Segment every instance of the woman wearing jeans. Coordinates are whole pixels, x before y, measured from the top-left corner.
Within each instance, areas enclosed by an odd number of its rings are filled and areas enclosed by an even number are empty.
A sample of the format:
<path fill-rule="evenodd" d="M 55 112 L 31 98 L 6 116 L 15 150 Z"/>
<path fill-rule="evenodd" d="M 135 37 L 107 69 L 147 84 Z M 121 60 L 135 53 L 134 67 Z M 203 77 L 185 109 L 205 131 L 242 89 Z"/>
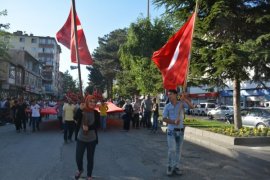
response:
<path fill-rule="evenodd" d="M 94 162 L 94 154 L 96 145 L 98 142 L 97 130 L 99 126 L 99 118 L 100 120 L 99 112 L 95 110 L 96 102 L 95 96 L 89 95 L 86 97 L 85 104 L 83 110 L 83 114 L 81 126 L 78 135 L 77 139 L 76 154 L 76 161 L 78 170 L 75 176 L 75 179 L 79 179 L 81 175 L 83 172 L 83 159 L 85 148 L 87 151 L 87 180 L 92 180 L 92 173 Z"/>
<path fill-rule="evenodd" d="M 159 109 L 158 103 L 156 102 L 156 98 L 153 98 L 153 105 L 152 109 L 153 117 L 153 121 L 152 132 L 156 133 L 158 127 L 158 123 Z"/>

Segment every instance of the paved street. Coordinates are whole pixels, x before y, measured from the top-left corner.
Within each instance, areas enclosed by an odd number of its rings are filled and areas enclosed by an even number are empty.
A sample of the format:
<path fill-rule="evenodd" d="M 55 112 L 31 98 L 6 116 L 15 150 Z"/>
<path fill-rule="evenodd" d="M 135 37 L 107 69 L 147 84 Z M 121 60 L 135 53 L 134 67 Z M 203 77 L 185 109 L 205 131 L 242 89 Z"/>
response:
<path fill-rule="evenodd" d="M 120 128 L 112 127 L 106 132 L 99 132 L 99 143 L 96 150 L 94 173 L 95 179 L 110 180 L 155 180 L 159 179 L 212 180 L 227 180 L 252 180 L 256 179 L 265 180 L 269 179 L 270 173 L 270 147 L 264 147 L 248 148 L 238 147 L 239 151 L 245 152 L 237 159 L 232 159 L 196 145 L 185 141 L 183 151 L 183 163 L 184 175 L 168 177 L 166 175 L 166 166 L 167 152 L 166 137 L 163 133 L 151 134 L 147 129 L 133 130 L 129 132 L 120 132 Z M 76 141 L 68 144 L 63 144 L 63 135 L 56 127 L 56 121 L 49 121 L 42 124 L 41 131 L 34 133 L 29 131 L 20 133 L 16 133 L 13 125 L 0 126 L 0 180 L 67 180 L 72 179 L 76 170 L 75 157 L 75 149 Z"/>

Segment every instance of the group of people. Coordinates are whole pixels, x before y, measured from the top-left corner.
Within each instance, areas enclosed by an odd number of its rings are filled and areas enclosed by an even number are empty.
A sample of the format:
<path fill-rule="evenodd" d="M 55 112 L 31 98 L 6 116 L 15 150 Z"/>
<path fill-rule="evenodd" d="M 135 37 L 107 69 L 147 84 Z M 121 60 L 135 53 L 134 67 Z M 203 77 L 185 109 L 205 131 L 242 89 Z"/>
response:
<path fill-rule="evenodd" d="M 1 112 L 1 121 L 5 122 L 6 123 L 14 123 L 16 130 L 18 133 L 22 131 L 22 129 L 25 133 L 27 128 L 27 123 L 28 123 L 34 133 L 37 129 L 39 132 L 39 125 L 41 121 L 41 112 L 40 114 L 41 109 L 46 107 L 49 106 L 49 102 L 45 101 L 39 101 L 33 100 L 29 101 L 22 98 L 5 98 L 7 99 L 1 101 L 0 106 L 1 104 L 1 109 L 0 114 Z M 55 105 L 55 103 L 50 103 L 51 107 Z"/>
<path fill-rule="evenodd" d="M 103 100 L 99 106 L 99 113 L 96 109 L 97 101 L 96 97 L 92 95 L 88 95 L 85 99 L 84 103 L 77 102 L 77 104 L 73 104 L 73 102 L 69 100 L 65 103 L 61 100 L 56 106 L 57 114 L 60 124 L 60 128 L 64 130 L 64 142 L 72 141 L 72 136 L 75 128 L 76 152 L 76 157 L 77 171 L 75 175 L 75 179 L 79 179 L 84 171 L 83 164 L 83 160 L 85 149 L 87 153 L 87 179 L 92 180 L 92 173 L 94 165 L 94 157 L 96 145 L 98 144 L 98 129 L 101 127 L 104 132 L 106 130 L 106 126 L 108 106 Z M 184 136 L 184 107 L 189 105 L 189 108 L 193 108 L 192 104 L 185 94 L 182 95 L 180 100 L 177 99 L 177 90 L 169 90 L 167 96 L 168 94 L 169 103 L 165 105 L 162 115 L 162 121 L 168 123 L 167 130 L 168 156 L 167 175 L 169 176 L 174 173 L 178 174 L 182 174 L 182 171 L 180 167 L 181 163 L 180 159 Z M 125 113 L 123 116 L 124 124 L 124 130 L 129 131 L 130 121 L 131 121 L 134 128 L 144 127 L 151 128 L 154 132 L 157 131 L 158 125 L 159 108 L 156 98 L 151 99 L 149 95 L 144 100 L 140 101 L 138 97 L 135 96 L 134 103 L 127 99 L 122 107 Z M 32 101 L 30 105 L 20 100 L 16 102 L 15 119 L 16 130 L 22 128 L 26 129 L 27 115 L 27 108 L 31 109 L 32 131 L 39 130 L 40 112 L 41 106 L 36 101 Z M 151 122 L 151 117 L 153 114 L 153 125 Z"/>
<path fill-rule="evenodd" d="M 136 95 L 133 102 L 130 101 L 132 100 L 127 99 L 122 107 L 125 113 L 123 114 L 122 118 L 124 123 L 123 124 L 123 130 L 125 131 L 129 131 L 130 126 L 130 122 L 132 122 L 132 127 L 138 129 L 141 127 L 147 128 L 152 130 L 152 132 L 156 132 L 158 128 L 159 107 L 156 98 L 151 99 L 150 95 L 147 95 L 145 99 L 141 101 Z M 153 124 L 151 121 L 152 116 L 153 118 Z"/>

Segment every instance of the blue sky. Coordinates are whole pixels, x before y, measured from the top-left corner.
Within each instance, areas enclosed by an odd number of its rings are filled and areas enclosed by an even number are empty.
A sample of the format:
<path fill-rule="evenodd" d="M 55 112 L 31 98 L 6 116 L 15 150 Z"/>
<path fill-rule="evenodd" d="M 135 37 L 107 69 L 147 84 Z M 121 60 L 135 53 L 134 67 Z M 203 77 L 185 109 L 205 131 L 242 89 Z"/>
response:
<path fill-rule="evenodd" d="M 76 9 L 86 36 L 88 46 L 91 53 L 98 45 L 98 37 L 102 37 L 114 30 L 120 28 L 129 27 L 130 23 L 135 22 L 138 17 L 147 17 L 147 0 L 76 0 Z M 10 27 L 9 32 L 13 32 L 19 30 L 24 31 L 29 34 L 32 33 L 37 36 L 48 36 L 55 37 L 56 32 L 62 27 L 68 16 L 71 5 L 71 0 L 0 0 L 1 7 L 0 10 L 7 9 L 8 13 L 5 17 L 1 16 L 1 22 L 10 23 Z M 68 49 L 61 45 L 62 50 L 60 64 L 60 71 L 64 72 L 64 71 L 69 70 L 72 75 L 77 79 L 77 70 L 70 71 L 70 65 L 75 65 L 70 62 L 70 55 Z M 158 17 L 165 12 L 163 8 L 158 9 L 152 5 L 150 0 L 150 15 L 151 19 Z M 82 65 L 82 78 L 85 84 L 87 80 L 87 75 L 88 71 Z"/>

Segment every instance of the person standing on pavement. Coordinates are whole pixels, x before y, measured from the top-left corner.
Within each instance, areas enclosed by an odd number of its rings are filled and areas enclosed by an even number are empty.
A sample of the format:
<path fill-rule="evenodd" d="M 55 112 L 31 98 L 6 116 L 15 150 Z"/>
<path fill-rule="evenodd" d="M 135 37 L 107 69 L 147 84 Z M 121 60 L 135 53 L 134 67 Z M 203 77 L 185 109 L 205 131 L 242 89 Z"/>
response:
<path fill-rule="evenodd" d="M 94 163 L 94 158 L 95 148 L 98 143 L 98 137 L 97 130 L 100 124 L 100 116 L 99 112 L 95 110 L 96 105 L 96 101 L 95 96 L 91 95 L 88 95 L 85 100 L 85 104 L 83 108 L 83 113 L 81 127 L 79 131 L 77 139 L 76 154 L 76 161 L 78 170 L 75 175 L 75 179 L 79 179 L 83 172 L 83 158 L 85 150 L 86 148 L 87 154 L 87 180 L 92 180 L 92 174 Z"/>
<path fill-rule="evenodd" d="M 107 118 L 107 113 L 108 109 L 109 109 L 107 104 L 106 104 L 104 100 L 101 100 L 101 105 L 99 106 L 100 116 L 101 127 L 104 132 L 106 130 Z"/>
<path fill-rule="evenodd" d="M 153 117 L 153 121 L 152 132 L 155 133 L 157 132 L 158 126 L 159 109 L 159 106 L 157 102 L 156 103 L 156 98 L 153 98 L 153 105 L 152 109 Z"/>
<path fill-rule="evenodd" d="M 38 132 L 39 130 L 40 114 L 41 107 L 38 104 L 34 99 L 32 102 L 32 104 L 30 108 L 32 113 L 31 118 L 32 116 L 32 132 L 36 132 L 35 131 L 37 127 Z"/>
<path fill-rule="evenodd" d="M 65 103 L 63 107 L 63 112 L 64 128 L 64 139 L 65 143 L 69 142 L 66 140 L 72 141 L 72 137 L 74 130 L 75 125 L 74 116 L 75 110 L 75 106 L 76 105 L 72 104 L 71 100 L 68 100 L 68 103 Z"/>
<path fill-rule="evenodd" d="M 132 120 L 133 108 L 131 104 L 131 101 L 128 99 L 126 99 L 126 103 L 123 105 L 122 109 L 123 109 L 125 113 L 122 118 L 123 118 L 123 131 L 128 132 L 130 128 L 130 121 Z"/>
<path fill-rule="evenodd" d="M 188 105 L 191 108 L 193 108 L 191 101 L 187 98 L 185 94 L 182 94 L 181 101 L 177 101 L 177 91 L 175 90 L 168 90 L 168 97 L 170 102 L 164 107 L 163 116 L 163 121 L 167 123 L 168 124 L 167 128 L 167 132 L 168 154 L 168 160 L 167 175 L 169 176 L 175 173 L 181 176 L 182 172 L 180 168 L 181 161 L 180 163 L 180 161 L 182 145 L 183 145 L 184 133 L 184 106 Z"/>
<path fill-rule="evenodd" d="M 22 100 L 24 99 L 19 99 L 19 100 L 16 110 L 15 117 L 15 121 L 20 124 L 19 125 L 20 129 L 22 129 L 22 125 L 23 125 L 24 133 L 26 130 L 26 124 L 27 118 L 27 114 L 26 109 L 27 111 L 27 104 Z"/>
<path fill-rule="evenodd" d="M 152 102 L 150 98 L 150 95 L 147 95 L 146 99 L 143 100 L 141 104 L 141 107 L 143 115 L 144 122 L 146 123 L 146 126 L 149 130 L 151 127 L 151 116 L 152 106 Z"/>
<path fill-rule="evenodd" d="M 132 105 L 133 107 L 134 112 L 133 119 L 132 127 L 138 129 L 139 129 L 139 122 L 140 106 L 140 102 L 138 97 L 136 95 L 135 100 Z"/>

